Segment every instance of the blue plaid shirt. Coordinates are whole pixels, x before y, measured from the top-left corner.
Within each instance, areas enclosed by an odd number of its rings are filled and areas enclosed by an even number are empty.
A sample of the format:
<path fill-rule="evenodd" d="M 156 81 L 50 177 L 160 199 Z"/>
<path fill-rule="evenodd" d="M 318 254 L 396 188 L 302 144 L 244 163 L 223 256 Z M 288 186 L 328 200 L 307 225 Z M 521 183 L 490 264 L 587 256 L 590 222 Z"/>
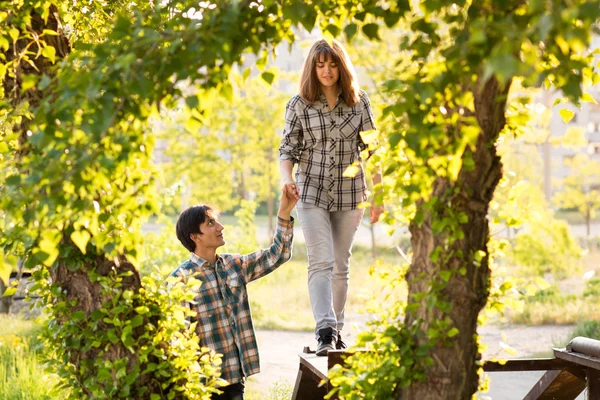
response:
<path fill-rule="evenodd" d="M 270 273 L 290 259 L 292 254 L 293 228 L 293 219 L 289 221 L 278 217 L 277 229 L 271 247 L 247 255 L 235 254 L 219 254 L 215 263 L 211 264 L 195 254 L 170 274 L 187 280 L 192 276 L 203 281 L 193 303 L 187 303 L 188 307 L 197 313 L 192 322 L 197 322 L 196 330 L 202 346 L 207 347 L 223 355 L 221 377 L 231 384 L 240 382 L 243 378 L 260 372 L 258 347 L 252 322 L 246 284 Z"/>

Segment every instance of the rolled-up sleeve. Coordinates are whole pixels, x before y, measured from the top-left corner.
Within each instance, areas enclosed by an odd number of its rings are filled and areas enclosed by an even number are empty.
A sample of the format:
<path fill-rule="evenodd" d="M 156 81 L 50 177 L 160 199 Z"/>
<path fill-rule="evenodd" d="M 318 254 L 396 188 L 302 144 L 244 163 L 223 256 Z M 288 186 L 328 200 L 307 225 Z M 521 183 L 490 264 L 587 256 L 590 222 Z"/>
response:
<path fill-rule="evenodd" d="M 361 126 L 359 130 L 361 132 L 369 131 L 376 129 L 374 117 L 370 101 L 366 92 L 362 91 L 360 94 L 362 110 Z M 358 146 L 360 151 L 366 150 L 368 146 L 367 146 L 359 135 L 359 141 Z M 369 151 L 369 157 L 372 155 L 373 151 Z"/>
<path fill-rule="evenodd" d="M 270 247 L 247 255 L 241 255 L 238 262 L 241 266 L 241 272 L 246 283 L 253 281 L 273 271 L 290 259 L 292 255 L 293 231 L 294 222 L 293 217 L 289 220 L 285 220 L 278 216 L 277 219 L 277 229 L 272 243 Z"/>
<path fill-rule="evenodd" d="M 293 106 L 294 102 L 293 99 L 286 105 L 285 116 L 285 125 L 281 142 L 279 149 L 279 157 L 280 161 L 289 160 L 295 165 L 299 162 L 301 151 L 301 145 L 303 141 L 303 135 L 301 123 Z"/>

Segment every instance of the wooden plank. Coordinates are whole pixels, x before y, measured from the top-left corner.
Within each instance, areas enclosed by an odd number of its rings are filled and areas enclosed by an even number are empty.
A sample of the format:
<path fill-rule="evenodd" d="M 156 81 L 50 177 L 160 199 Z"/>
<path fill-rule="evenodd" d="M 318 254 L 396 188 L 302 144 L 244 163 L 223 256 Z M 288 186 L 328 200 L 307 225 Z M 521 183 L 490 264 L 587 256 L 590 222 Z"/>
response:
<path fill-rule="evenodd" d="M 588 356 L 583 354 L 572 352 L 568 352 L 564 349 L 558 349 L 553 349 L 555 357 L 565 360 L 578 365 L 600 370 L 600 359 L 595 357 Z"/>
<path fill-rule="evenodd" d="M 591 368 L 587 368 L 587 382 L 588 388 L 587 399 L 600 399 L 600 372 L 596 369 Z"/>
<path fill-rule="evenodd" d="M 300 365 L 303 365 L 321 380 L 326 380 L 327 378 L 328 365 L 327 362 L 327 357 L 320 357 L 313 354 L 307 354 L 303 353 L 299 355 L 300 359 Z"/>
<path fill-rule="evenodd" d="M 300 355 L 300 364 L 292 398 L 294 400 L 313 400 L 322 399 L 327 394 L 329 389 L 327 385 L 321 385 L 322 379 L 316 374 L 321 372 Z"/>
<path fill-rule="evenodd" d="M 495 361 L 485 361 L 483 364 L 483 368 L 485 372 L 502 372 L 525 371 L 538 371 L 561 370 L 572 366 L 572 363 L 568 361 L 556 358 L 542 358 L 538 359 L 515 359 L 507 360 L 506 363 L 502 363 Z"/>
<path fill-rule="evenodd" d="M 292 396 L 292 400 L 297 400 L 300 389 L 300 388 L 302 384 L 303 373 L 302 368 L 299 367 L 297 378 L 295 382 L 294 388 Z"/>
<path fill-rule="evenodd" d="M 567 370 L 553 370 L 545 373 L 525 397 L 524 400 L 575 400 L 586 387 L 586 382 Z"/>

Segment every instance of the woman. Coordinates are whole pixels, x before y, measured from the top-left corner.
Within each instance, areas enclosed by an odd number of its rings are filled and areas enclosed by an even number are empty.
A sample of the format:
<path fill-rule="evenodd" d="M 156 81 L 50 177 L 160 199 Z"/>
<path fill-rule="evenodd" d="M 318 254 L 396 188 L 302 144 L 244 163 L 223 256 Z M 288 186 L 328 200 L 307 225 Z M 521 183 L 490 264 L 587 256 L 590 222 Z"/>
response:
<path fill-rule="evenodd" d="M 285 190 L 301 197 L 296 207 L 306 242 L 309 263 L 308 272 L 309 295 L 316 323 L 317 355 L 326 355 L 329 350 L 346 348 L 340 333 L 344 326 L 344 310 L 347 296 L 349 277 L 349 261 L 353 239 L 365 211 L 357 205 L 367 200 L 367 190 L 360 152 L 367 147 L 360 136 L 360 132 L 375 129 L 373 113 L 366 93 L 359 89 L 354 70 L 345 50 L 339 42 L 319 40 L 312 47 L 305 61 L 300 81 L 299 93 L 287 103 L 285 115 L 285 127 L 280 148 L 280 168 Z M 371 206 L 371 223 L 377 222 L 382 211 L 382 206 Z M 358 166 L 358 172 L 354 177 L 343 176 L 344 171 L 352 164 Z M 293 165 L 297 165 L 296 183 L 292 177 Z M 373 180 L 374 184 L 379 183 L 382 177 L 378 173 Z"/>

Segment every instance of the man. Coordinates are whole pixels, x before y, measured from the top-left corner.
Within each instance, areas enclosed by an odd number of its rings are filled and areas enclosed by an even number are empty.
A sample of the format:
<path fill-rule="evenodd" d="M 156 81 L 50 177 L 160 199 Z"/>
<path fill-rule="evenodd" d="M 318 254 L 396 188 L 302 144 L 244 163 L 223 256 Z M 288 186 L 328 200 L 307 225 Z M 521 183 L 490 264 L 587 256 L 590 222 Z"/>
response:
<path fill-rule="evenodd" d="M 193 276 L 203 282 L 194 300 L 196 304 L 187 304 L 195 312 L 196 330 L 202 345 L 223 354 L 221 376 L 229 384 L 219 389 L 224 392 L 219 395 L 213 395 L 212 400 L 243 400 L 245 378 L 259 372 L 259 354 L 251 316 L 246 288 L 246 284 L 270 273 L 291 258 L 293 234 L 293 219 L 290 214 L 298 199 L 298 195 L 283 193 L 278 213 L 277 229 L 271 247 L 247 255 L 233 254 L 217 254 L 217 249 L 225 244 L 222 225 L 217 221 L 218 213 L 210 207 L 205 205 L 192 206 L 183 211 L 179 217 L 176 226 L 177 238 L 192 253 L 190 259 L 179 266 L 171 275 L 185 280 Z"/>

